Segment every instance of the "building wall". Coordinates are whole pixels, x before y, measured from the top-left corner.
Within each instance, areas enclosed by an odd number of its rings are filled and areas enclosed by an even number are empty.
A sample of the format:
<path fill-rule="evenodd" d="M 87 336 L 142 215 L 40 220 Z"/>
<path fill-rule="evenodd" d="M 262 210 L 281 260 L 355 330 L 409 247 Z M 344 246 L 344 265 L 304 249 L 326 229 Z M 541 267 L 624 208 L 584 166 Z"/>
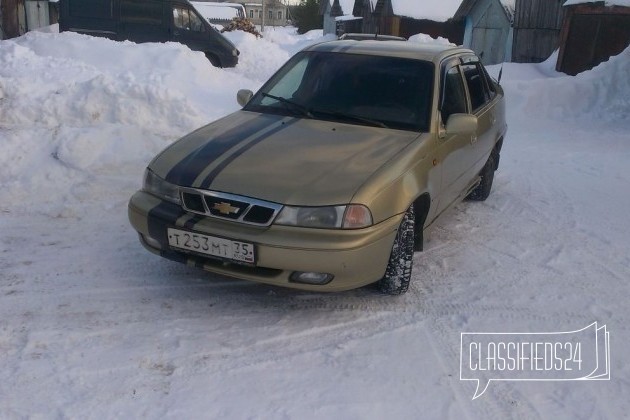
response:
<path fill-rule="evenodd" d="M 563 15 L 562 5 L 565 0 L 516 0 L 516 8 L 514 20 L 513 36 L 512 61 L 517 62 L 541 62 L 547 59 L 558 47 Z"/>
<path fill-rule="evenodd" d="M 24 8 L 23 0 L 1 0 L 2 14 L 2 21 L 1 21 L 3 36 L 4 39 L 18 37 L 26 32 Z"/>
<path fill-rule="evenodd" d="M 557 65 L 557 70 L 573 75 L 592 68 L 625 50 L 630 44 L 630 7 L 607 7 L 591 4 L 574 5 L 567 8 L 561 36 L 561 45 Z"/>
<path fill-rule="evenodd" d="M 331 16 L 331 6 L 329 0 L 323 0 L 323 6 L 322 10 L 323 16 L 323 35 L 333 34 L 337 33 L 336 32 L 336 23 L 335 18 Z"/>
<path fill-rule="evenodd" d="M 499 0 L 483 0 L 476 2 L 466 18 L 466 28 L 463 45 L 473 50 L 481 59 L 484 64 L 488 65 L 497 64 L 509 60 L 509 56 L 506 52 L 508 45 L 511 47 L 511 23 L 506 14 L 502 5 Z"/>
<path fill-rule="evenodd" d="M 264 22 L 265 26 L 286 26 L 288 18 L 288 8 L 279 2 L 275 2 L 273 1 L 269 2 L 265 1 L 264 15 Z M 258 3 L 241 1 L 237 1 L 245 6 L 246 17 L 250 19 L 253 24 L 260 26 L 263 22 L 263 15 L 262 17 L 263 9 L 262 2 Z"/>

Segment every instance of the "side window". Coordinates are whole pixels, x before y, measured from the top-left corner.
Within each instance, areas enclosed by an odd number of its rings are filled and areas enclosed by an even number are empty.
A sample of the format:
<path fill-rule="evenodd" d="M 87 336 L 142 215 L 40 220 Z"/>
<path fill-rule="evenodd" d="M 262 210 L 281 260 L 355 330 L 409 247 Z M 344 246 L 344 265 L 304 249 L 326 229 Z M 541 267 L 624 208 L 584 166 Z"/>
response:
<path fill-rule="evenodd" d="M 446 72 L 443 87 L 443 91 L 441 105 L 441 114 L 443 122 L 445 125 L 450 115 L 457 113 L 467 113 L 465 90 L 460 72 L 458 67 L 452 67 Z"/>
<path fill-rule="evenodd" d="M 204 29 L 200 18 L 191 10 L 187 8 L 181 7 L 173 7 L 173 14 L 174 24 L 176 28 L 187 30 L 200 32 Z"/>
<path fill-rule="evenodd" d="M 188 9 L 181 8 L 177 7 L 173 8 L 173 15 L 174 23 L 175 27 L 182 29 L 187 29 L 188 22 L 189 20 Z"/>
<path fill-rule="evenodd" d="M 484 106 L 490 99 L 488 89 L 485 82 L 485 76 L 479 68 L 477 64 L 467 64 L 462 66 L 467 84 L 473 112 Z"/>
<path fill-rule="evenodd" d="M 160 2 L 133 0 L 122 0 L 120 4 L 120 19 L 122 22 L 155 25 L 162 25 L 162 3 Z"/>
<path fill-rule="evenodd" d="M 496 96 L 497 92 L 496 91 L 495 83 L 488 73 L 484 66 L 480 66 L 485 80 L 488 92 L 489 98 L 492 99 Z"/>
<path fill-rule="evenodd" d="M 198 32 L 201 32 L 203 29 L 203 25 L 201 19 L 194 11 L 189 9 L 190 26 L 190 30 Z"/>

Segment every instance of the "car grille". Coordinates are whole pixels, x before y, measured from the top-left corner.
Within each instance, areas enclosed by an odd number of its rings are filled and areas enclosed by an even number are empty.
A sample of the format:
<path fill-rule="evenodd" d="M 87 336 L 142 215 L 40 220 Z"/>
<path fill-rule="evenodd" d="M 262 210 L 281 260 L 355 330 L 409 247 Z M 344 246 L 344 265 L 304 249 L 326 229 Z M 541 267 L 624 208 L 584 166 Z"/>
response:
<path fill-rule="evenodd" d="M 269 226 L 273 221 L 275 217 L 281 209 L 282 205 L 246 197 L 224 193 L 186 188 L 182 190 L 182 205 L 185 210 L 193 213 L 207 215 L 205 216 L 260 226 Z"/>

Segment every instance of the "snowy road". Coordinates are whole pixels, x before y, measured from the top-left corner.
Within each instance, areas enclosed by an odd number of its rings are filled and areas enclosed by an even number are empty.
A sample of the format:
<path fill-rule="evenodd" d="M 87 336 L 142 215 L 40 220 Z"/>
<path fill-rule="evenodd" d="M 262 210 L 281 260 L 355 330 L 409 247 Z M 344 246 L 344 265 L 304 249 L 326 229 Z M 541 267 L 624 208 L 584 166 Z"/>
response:
<path fill-rule="evenodd" d="M 45 179 L 65 180 L 68 185 L 50 187 L 50 195 L 14 194 L 15 202 L 0 203 L 0 419 L 171 418 L 555 418 L 625 418 L 630 411 L 630 307 L 630 250 L 629 195 L 630 121 L 627 117 L 608 120 L 577 114 L 559 117 L 556 109 L 539 109 L 529 87 L 562 90 L 563 80 L 522 74 L 537 67 L 506 67 L 503 81 L 509 98 L 509 130 L 493 192 L 485 203 L 463 203 L 444 217 L 430 233 L 425 252 L 415 254 L 414 280 L 408 294 L 395 298 L 382 296 L 369 288 L 331 295 L 300 292 L 219 277 L 159 258 L 143 250 L 126 218 L 126 200 L 138 186 L 146 156 L 116 166 L 114 157 L 97 166 L 78 159 L 70 177 L 45 168 L 33 187 L 38 193 L 47 189 Z M 483 396 L 473 401 L 474 383 L 459 381 L 460 333 L 466 331 L 568 331 L 584 327 L 594 321 L 607 325 L 611 335 L 611 382 L 493 382 Z M 0 140 L 13 146 L 0 173 L 2 186 L 12 192 L 30 184 L 19 181 L 27 154 L 19 151 L 17 139 L 31 137 L 31 127 L 8 124 L 0 115 Z M 69 197 L 77 208 L 72 212 L 60 204 Z M 627 70 L 630 58 L 619 65 Z M 567 102 L 567 112 L 578 106 Z M 51 157 L 51 162 L 73 153 Z M 5 73 L 5 100 L 9 96 Z"/>

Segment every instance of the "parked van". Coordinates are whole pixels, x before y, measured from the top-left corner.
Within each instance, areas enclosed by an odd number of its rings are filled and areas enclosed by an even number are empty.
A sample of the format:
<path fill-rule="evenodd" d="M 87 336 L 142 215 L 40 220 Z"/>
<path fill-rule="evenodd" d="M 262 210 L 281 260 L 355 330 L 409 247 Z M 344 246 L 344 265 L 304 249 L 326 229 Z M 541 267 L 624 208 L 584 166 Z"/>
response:
<path fill-rule="evenodd" d="M 106 37 L 113 40 L 128 40 L 136 42 L 164 42 L 171 41 L 181 43 L 196 51 L 203 51 L 214 66 L 221 67 L 233 67 L 237 64 L 239 52 L 234 45 L 209 24 L 187 0 L 60 0 L 59 31 L 71 31 L 96 36 Z"/>

